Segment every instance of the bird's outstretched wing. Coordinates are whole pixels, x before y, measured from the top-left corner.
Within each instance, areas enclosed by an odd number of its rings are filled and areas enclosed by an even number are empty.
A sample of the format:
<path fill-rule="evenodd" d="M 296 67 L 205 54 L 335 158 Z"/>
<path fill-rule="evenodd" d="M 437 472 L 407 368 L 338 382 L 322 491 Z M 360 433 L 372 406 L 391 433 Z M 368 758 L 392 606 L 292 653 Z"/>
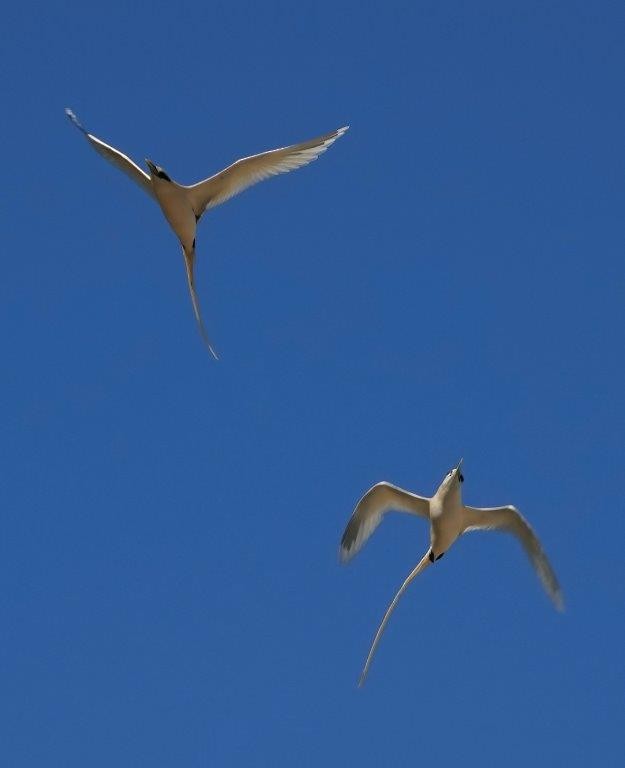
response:
<path fill-rule="evenodd" d="M 344 562 L 348 561 L 358 552 L 380 523 L 384 514 L 392 510 L 418 515 L 429 519 L 429 499 L 417 495 L 386 482 L 380 482 L 372 487 L 365 493 L 356 506 L 342 536 L 340 547 L 340 559 Z"/>
<path fill-rule="evenodd" d="M 514 534 L 522 545 L 537 573 L 547 593 L 557 609 L 561 611 L 564 607 L 563 594 L 556 576 L 538 539 L 530 525 L 514 506 L 508 506 L 493 508 L 476 508 L 465 506 L 466 531 L 496 529 Z"/>
<path fill-rule="evenodd" d="M 215 360 L 218 360 L 218 356 L 208 336 L 203 323 L 200 311 L 199 303 L 195 289 L 194 278 L 194 269 L 195 251 L 186 251 L 183 246 L 182 250 L 184 258 L 186 270 L 189 291 L 196 320 L 202 338 Z"/>
<path fill-rule="evenodd" d="M 359 687 L 361 687 L 364 683 L 375 652 L 389 619 L 399 600 L 412 581 L 430 565 L 432 561 L 429 556 L 430 550 L 428 551 L 417 565 L 411 572 L 405 580 L 394 597 L 387 610 L 376 633 L 359 680 Z"/>
<path fill-rule="evenodd" d="M 64 111 L 70 120 L 84 135 L 94 149 L 103 157 L 123 172 L 134 181 L 152 197 L 155 198 L 154 192 L 152 188 L 150 177 L 126 155 L 102 141 L 86 130 L 71 109 L 67 108 Z"/>
<path fill-rule="evenodd" d="M 314 160 L 321 154 L 338 138 L 348 130 L 348 126 L 311 140 L 290 146 L 265 152 L 238 160 L 224 170 L 205 180 L 187 187 L 188 196 L 195 213 L 198 218 L 208 209 L 220 204 L 254 184 L 277 174 L 284 173 L 303 166 Z"/>

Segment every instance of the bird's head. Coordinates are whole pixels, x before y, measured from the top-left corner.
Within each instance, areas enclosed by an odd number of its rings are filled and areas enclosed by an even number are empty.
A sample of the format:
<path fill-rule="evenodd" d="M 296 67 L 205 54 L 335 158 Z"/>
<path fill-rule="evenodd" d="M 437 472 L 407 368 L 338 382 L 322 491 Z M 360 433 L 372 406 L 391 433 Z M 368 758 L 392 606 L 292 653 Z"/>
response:
<path fill-rule="evenodd" d="M 150 171 L 152 177 L 157 177 L 161 179 L 166 181 L 171 182 L 171 179 L 162 167 L 158 166 L 149 159 L 147 157 L 145 161 Z"/>
<path fill-rule="evenodd" d="M 462 469 L 463 459 L 460 459 L 457 465 L 451 469 L 449 471 L 442 480 L 439 490 L 443 490 L 448 491 L 464 482 L 464 477 L 462 473 Z"/>

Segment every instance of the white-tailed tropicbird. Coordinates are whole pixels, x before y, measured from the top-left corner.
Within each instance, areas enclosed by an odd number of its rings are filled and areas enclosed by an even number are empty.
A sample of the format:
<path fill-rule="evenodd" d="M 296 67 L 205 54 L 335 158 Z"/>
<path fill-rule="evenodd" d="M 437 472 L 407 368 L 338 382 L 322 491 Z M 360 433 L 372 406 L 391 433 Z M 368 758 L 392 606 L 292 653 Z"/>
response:
<path fill-rule="evenodd" d="M 359 551 L 380 523 L 385 513 L 392 510 L 420 516 L 430 521 L 430 548 L 405 580 L 390 604 L 375 635 L 359 681 L 360 687 L 364 682 L 375 651 L 388 621 L 400 598 L 411 582 L 432 563 L 440 559 L 457 539 L 467 531 L 497 529 L 515 535 L 524 548 L 546 591 L 558 610 L 563 610 L 563 596 L 556 576 L 533 530 L 517 509 L 513 506 L 489 508 L 477 508 L 464 505 L 461 496 L 461 484 L 464 480 L 461 470 L 462 459 L 458 465 L 447 473 L 436 492 L 431 498 L 420 496 L 386 482 L 377 483 L 365 493 L 356 506 L 343 534 L 340 547 L 340 559 L 345 563 Z"/>
<path fill-rule="evenodd" d="M 127 156 L 87 131 L 68 107 L 65 112 L 74 125 L 83 133 L 93 148 L 102 156 L 131 178 L 146 192 L 158 202 L 168 222 L 180 241 L 184 256 L 188 285 L 194 312 L 201 334 L 213 356 L 217 359 L 217 355 L 208 337 L 202 321 L 194 283 L 194 270 L 196 229 L 197 223 L 205 211 L 220 204 L 261 180 L 304 166 L 314 160 L 347 131 L 348 126 L 308 141 L 243 158 L 238 160 L 220 172 L 198 183 L 188 186 L 181 185 L 171 179 L 161 167 L 146 158 L 150 174 L 146 173 Z"/>

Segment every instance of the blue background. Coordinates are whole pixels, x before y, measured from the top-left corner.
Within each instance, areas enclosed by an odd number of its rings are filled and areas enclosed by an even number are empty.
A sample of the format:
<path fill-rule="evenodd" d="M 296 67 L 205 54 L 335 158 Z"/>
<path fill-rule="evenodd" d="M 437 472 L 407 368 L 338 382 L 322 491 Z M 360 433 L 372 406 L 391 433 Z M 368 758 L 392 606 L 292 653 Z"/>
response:
<path fill-rule="evenodd" d="M 0 539 L 2 764 L 9 766 L 140 766 L 621 765 L 625 724 L 623 503 L 625 200 L 624 8 L 622 2 L 235 3 L 219 3 L 12 4 L 3 11 L 0 77 L 4 99 L 1 224 L 4 256 L 0 306 L 4 365 L 0 385 L 3 430 Z M 465 457 L 465 501 L 475 505 L 516 504 L 533 523 L 563 584 L 568 611 L 556 614 L 514 539 L 492 533 L 468 536 L 412 586 L 391 621 L 363 691 L 355 685 L 375 628 L 396 588 L 428 546 L 427 526 L 413 517 L 391 516 L 348 569 L 337 563 L 337 543 L 355 502 L 367 487 L 382 478 L 429 495 L 460 456 Z M 193 320 L 179 247 L 155 203 L 94 153 L 62 114 L 71 106 L 89 129 L 141 162 L 148 155 L 184 184 L 203 178 L 241 156 L 312 137 L 348 123 L 352 129 L 313 165 L 259 186 L 205 216 L 198 231 L 197 285 L 206 323 L 222 359 L 216 364 L 203 347 Z"/>

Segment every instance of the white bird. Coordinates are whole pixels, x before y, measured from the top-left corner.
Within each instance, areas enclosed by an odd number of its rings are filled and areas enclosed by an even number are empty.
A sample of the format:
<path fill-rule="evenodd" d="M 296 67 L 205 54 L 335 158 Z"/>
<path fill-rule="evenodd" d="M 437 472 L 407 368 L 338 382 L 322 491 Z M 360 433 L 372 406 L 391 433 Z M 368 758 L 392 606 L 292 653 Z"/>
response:
<path fill-rule="evenodd" d="M 180 241 L 184 257 L 188 284 L 194 312 L 202 337 L 216 360 L 217 355 L 208 337 L 202 321 L 194 283 L 194 270 L 196 231 L 197 223 L 205 211 L 215 207 L 256 183 L 272 176 L 304 166 L 314 160 L 348 130 L 348 126 L 308 141 L 243 158 L 238 160 L 217 174 L 190 186 L 181 185 L 171 179 L 161 167 L 146 158 L 150 176 L 146 173 L 127 156 L 87 131 L 70 109 L 66 108 L 65 112 L 74 125 L 83 133 L 93 148 L 102 156 L 127 175 L 158 202 L 168 222 Z"/>
<path fill-rule="evenodd" d="M 423 517 L 430 522 L 430 548 L 407 577 L 390 604 L 375 635 L 359 681 L 361 687 L 364 682 L 376 649 L 387 623 L 400 598 L 414 578 L 421 573 L 432 563 L 440 559 L 457 539 L 466 531 L 496 529 L 516 535 L 534 567 L 546 591 L 558 610 L 563 610 L 563 596 L 556 576 L 534 532 L 526 520 L 514 506 L 487 508 L 477 508 L 464 505 L 461 496 L 461 483 L 465 482 L 461 471 L 462 460 L 447 473 L 436 492 L 431 498 L 420 496 L 386 482 L 380 482 L 367 491 L 358 503 L 343 533 L 340 548 L 340 561 L 347 562 L 359 551 L 380 523 L 385 513 L 394 510 Z"/>

